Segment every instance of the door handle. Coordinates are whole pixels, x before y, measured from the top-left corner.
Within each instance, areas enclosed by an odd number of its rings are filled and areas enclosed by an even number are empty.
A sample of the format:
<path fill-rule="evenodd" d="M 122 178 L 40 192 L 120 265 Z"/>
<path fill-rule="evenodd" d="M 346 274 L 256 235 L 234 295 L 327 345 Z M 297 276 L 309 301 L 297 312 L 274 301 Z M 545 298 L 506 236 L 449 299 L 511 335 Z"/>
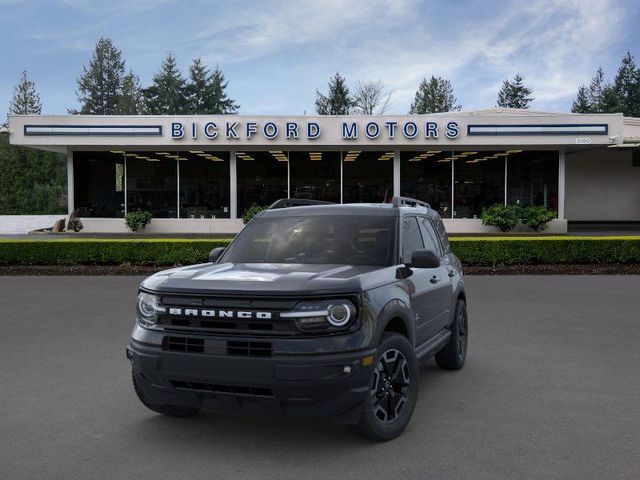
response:
<path fill-rule="evenodd" d="M 433 275 L 430 279 L 430 283 L 435 284 L 439 282 L 440 281 L 440 277 L 436 275 Z"/>

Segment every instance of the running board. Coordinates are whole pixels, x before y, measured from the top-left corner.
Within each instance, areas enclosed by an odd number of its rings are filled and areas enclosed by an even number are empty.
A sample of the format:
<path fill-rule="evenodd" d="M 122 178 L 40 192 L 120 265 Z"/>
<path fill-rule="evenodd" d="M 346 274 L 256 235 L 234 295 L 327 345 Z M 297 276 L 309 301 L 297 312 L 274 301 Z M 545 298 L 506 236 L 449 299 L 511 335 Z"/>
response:
<path fill-rule="evenodd" d="M 439 351 L 439 350 L 449 339 L 451 335 L 451 330 L 443 329 L 431 339 L 424 344 L 416 348 L 416 356 L 418 360 L 420 360 L 432 356 Z"/>

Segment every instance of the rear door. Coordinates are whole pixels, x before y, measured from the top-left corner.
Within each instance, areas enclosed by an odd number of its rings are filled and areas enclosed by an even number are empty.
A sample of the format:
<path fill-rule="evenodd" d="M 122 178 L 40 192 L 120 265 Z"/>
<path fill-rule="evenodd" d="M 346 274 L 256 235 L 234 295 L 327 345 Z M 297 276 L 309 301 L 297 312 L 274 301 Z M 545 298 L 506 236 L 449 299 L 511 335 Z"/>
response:
<path fill-rule="evenodd" d="M 424 332 L 427 340 L 442 329 L 446 327 L 449 321 L 449 316 L 453 292 L 453 283 L 449 274 L 449 270 L 444 259 L 445 253 L 434 226 L 430 218 L 426 216 L 420 216 L 418 220 L 426 249 L 433 251 L 440 257 L 441 261 L 440 267 L 430 270 L 430 276 L 429 281 L 432 287 L 428 309 L 431 323 L 425 327 Z"/>

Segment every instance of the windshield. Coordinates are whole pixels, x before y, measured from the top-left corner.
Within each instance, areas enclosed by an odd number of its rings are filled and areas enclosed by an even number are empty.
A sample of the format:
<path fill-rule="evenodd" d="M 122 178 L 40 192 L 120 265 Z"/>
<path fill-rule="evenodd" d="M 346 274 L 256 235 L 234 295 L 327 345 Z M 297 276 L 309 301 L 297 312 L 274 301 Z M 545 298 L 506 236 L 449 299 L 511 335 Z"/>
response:
<path fill-rule="evenodd" d="M 255 218 L 244 228 L 222 257 L 219 262 L 246 263 L 338 264 L 388 266 L 393 264 L 395 229 L 394 217 L 341 216 L 314 215 L 303 217 L 285 217 Z"/>

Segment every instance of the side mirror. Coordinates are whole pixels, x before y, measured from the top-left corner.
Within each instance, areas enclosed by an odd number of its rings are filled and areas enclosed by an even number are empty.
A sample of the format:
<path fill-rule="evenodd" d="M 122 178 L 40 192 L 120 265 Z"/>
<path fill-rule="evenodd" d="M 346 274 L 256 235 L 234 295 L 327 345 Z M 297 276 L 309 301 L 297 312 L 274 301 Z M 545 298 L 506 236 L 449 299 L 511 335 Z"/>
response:
<path fill-rule="evenodd" d="M 418 249 L 413 252 L 410 267 L 417 268 L 438 268 L 441 264 L 441 259 L 436 253 L 431 250 L 423 249 Z"/>
<path fill-rule="evenodd" d="M 211 250 L 211 251 L 209 255 L 209 262 L 214 263 L 216 263 L 219 258 L 225 250 L 225 247 L 218 247 Z"/>

